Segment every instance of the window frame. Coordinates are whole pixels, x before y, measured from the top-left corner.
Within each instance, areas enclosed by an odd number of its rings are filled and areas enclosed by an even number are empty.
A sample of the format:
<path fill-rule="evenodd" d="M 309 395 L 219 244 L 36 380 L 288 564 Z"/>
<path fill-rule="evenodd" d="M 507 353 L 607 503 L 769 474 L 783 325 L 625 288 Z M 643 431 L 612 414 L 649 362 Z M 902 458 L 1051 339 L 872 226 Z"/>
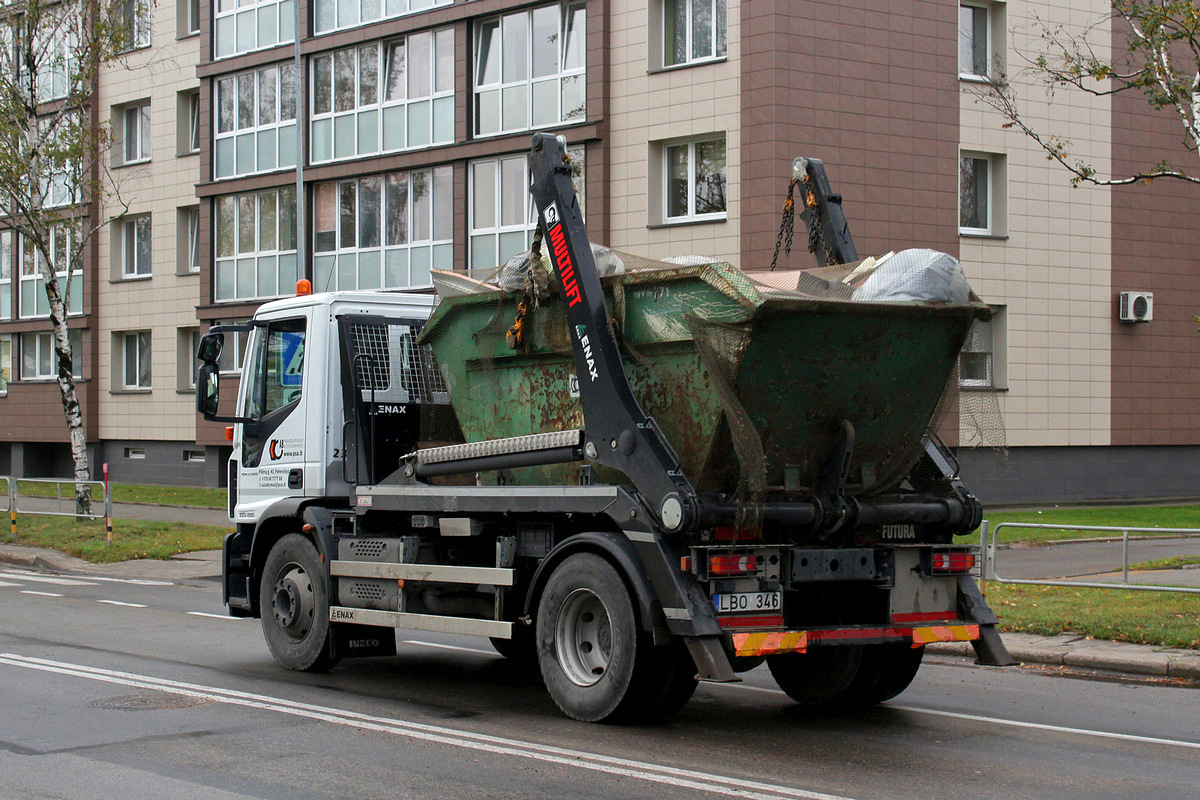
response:
<path fill-rule="evenodd" d="M 152 359 L 153 353 L 151 332 L 147 330 L 125 332 L 121 334 L 121 364 L 122 390 L 126 392 L 140 392 L 152 390 Z M 134 364 L 130 363 L 130 344 L 133 343 Z M 134 382 L 130 382 L 130 366 L 135 367 Z"/>
<path fill-rule="evenodd" d="M 151 213 L 130 214 L 122 219 L 119 227 L 120 241 L 120 279 L 126 281 L 148 279 L 153 277 L 152 226 Z"/>
<path fill-rule="evenodd" d="M 314 35 L 320 35 L 370 24 L 384 20 L 420 13 L 439 7 L 452 5 L 455 0 L 377 0 L 372 4 L 380 10 L 378 16 L 363 17 L 365 3 L 351 4 L 339 3 L 335 0 L 313 0 L 312 4 L 313 25 Z M 353 9 L 358 13 L 354 20 L 341 21 L 337 19 L 340 15 L 339 11 Z M 329 9 L 334 20 L 330 23 L 323 19 L 323 12 Z"/>
<path fill-rule="evenodd" d="M 41 254 L 31 248 L 27 250 L 27 239 L 14 231 L 16 241 L 14 271 L 19 266 L 19 283 L 20 307 L 13 307 L 14 319 L 44 319 L 50 316 L 49 302 L 45 290 L 45 280 L 41 269 L 43 261 Z M 55 276 L 60 282 L 60 289 L 67 291 L 64 283 L 69 280 L 72 289 L 67 317 L 83 315 L 83 295 L 77 282 L 82 279 L 83 271 L 82 267 L 70 271 L 69 279 L 67 270 L 56 271 Z M 51 251 L 56 263 L 60 261 L 58 254 L 63 245 L 67 248 L 66 261 L 70 262 L 75 245 L 71 229 L 65 225 L 57 225 L 51 231 Z M 29 302 L 33 303 L 32 311 L 25 306 Z"/>
<path fill-rule="evenodd" d="M 212 177 L 218 181 L 295 168 L 300 146 L 299 122 L 295 100 L 295 89 L 299 74 L 293 62 L 283 62 L 222 76 L 213 82 L 212 106 Z M 274 118 L 274 122 L 262 122 L 263 113 L 264 75 L 273 74 L 275 98 L 269 109 Z M 243 79 L 251 82 L 250 109 L 246 109 L 242 103 Z M 253 162 L 251 169 L 243 169 L 242 158 Z M 249 113 L 252 118 L 247 124 L 243 124 L 243 112 Z M 267 151 L 274 160 L 261 163 Z M 290 134 L 290 155 L 284 144 Z M 222 103 L 227 100 L 229 105 L 222 110 Z M 284 80 L 289 73 L 292 80 Z"/>
<path fill-rule="evenodd" d="M 116 160 L 117 166 L 129 166 L 151 162 L 152 148 L 152 126 L 150 100 L 143 100 L 116 107 L 120 118 L 121 139 L 116 144 L 119 148 Z"/>
<path fill-rule="evenodd" d="M 57 369 L 54 357 L 54 331 L 32 331 L 20 333 L 21 364 L 20 369 L 20 382 L 47 382 L 57 380 Z M 83 380 L 82 360 L 83 356 L 83 342 L 82 331 L 75 329 L 68 329 L 72 354 L 72 377 L 77 380 Z M 34 370 L 31 375 L 25 368 L 30 361 L 27 351 L 33 341 L 33 360 Z M 46 370 L 41 369 L 44 362 Z"/>
<path fill-rule="evenodd" d="M 993 236 L 996 228 L 995 220 L 996 206 L 995 202 L 996 164 L 994 155 L 985 153 L 962 151 L 959 160 L 959 224 L 958 231 L 960 235 L 983 236 Z M 985 224 L 981 226 L 964 225 L 964 200 L 966 193 L 964 182 L 966 174 L 965 165 L 967 161 L 984 164 L 985 188 L 984 204 Z M 978 205 L 978 186 L 976 185 L 975 200 Z M 974 175 L 976 182 L 979 174 L 975 170 Z"/>
<path fill-rule="evenodd" d="M 711 45 L 711 55 L 695 56 L 693 39 L 696 28 L 694 21 L 694 10 L 697 0 L 660 0 L 658 11 L 661 30 L 659 60 L 662 69 L 666 70 L 690 67 L 727 60 L 728 56 L 728 5 L 726 0 L 710 0 L 712 11 L 712 18 L 709 29 Z M 683 43 L 688 56 L 678 61 L 672 61 L 674 54 L 671 50 L 668 36 L 672 26 L 669 16 L 672 7 L 681 3 L 684 7 L 684 17 L 685 33 Z M 723 15 L 725 23 L 723 38 L 720 22 Z"/>
<path fill-rule="evenodd" d="M 987 82 L 991 80 L 992 65 L 994 49 L 994 20 L 993 5 L 981 2 L 960 2 L 958 39 L 959 47 L 959 60 L 958 71 L 960 80 L 979 82 Z M 966 31 L 963 27 L 962 12 L 968 8 L 973 9 L 973 15 L 981 12 L 985 31 L 985 39 L 982 45 L 984 69 L 982 73 L 973 70 L 969 71 L 964 69 L 963 60 Z M 980 49 L 979 43 L 974 40 L 974 27 L 975 19 L 973 19 L 970 43 L 971 56 L 977 56 Z M 972 58 L 972 68 L 976 59 Z"/>
<path fill-rule="evenodd" d="M 122 0 L 121 9 L 122 18 L 129 26 L 130 38 L 127 46 L 122 52 L 129 52 L 147 48 L 151 46 L 152 24 L 152 10 L 150 0 Z"/>
<path fill-rule="evenodd" d="M 708 134 L 683 139 L 669 140 L 661 143 L 661 165 L 660 178 L 662 190 L 662 201 L 661 206 L 662 224 L 669 225 L 722 221 L 728 219 L 728 137 L 726 133 Z M 718 141 L 724 144 L 724 166 L 725 206 L 721 211 L 698 213 L 696 209 L 697 203 L 696 147 Z M 670 153 L 673 148 L 687 147 L 687 211 L 683 214 L 671 215 L 671 166 Z"/>
<path fill-rule="evenodd" d="M 453 269 L 453 168 L 447 164 L 428 168 L 378 174 L 313 184 L 311 211 L 313 282 L 314 292 L 380 288 L 395 289 L 432 288 L 431 269 Z M 360 246 L 364 223 L 368 220 L 361 213 L 364 182 L 379 180 L 378 245 Z M 389 205 L 399 199 L 405 204 L 404 218 L 399 231 L 388 230 L 388 221 L 397 219 Z M 378 263 L 378 281 L 363 280 L 363 255 Z M 398 186 L 401 177 L 405 181 L 403 198 L 396 197 L 388 188 Z M 353 206 L 353 230 L 349 230 L 345 213 L 347 202 Z M 407 276 L 407 282 L 388 279 L 389 269 Z M 419 183 L 426 187 L 429 200 L 416 196 Z M 417 276 L 429 278 L 414 283 L 414 269 Z M 354 196 L 345 193 L 352 187 Z"/>
<path fill-rule="evenodd" d="M 293 185 L 259 191 L 222 196 L 214 199 L 214 246 L 212 291 L 215 304 L 274 298 L 290 294 L 297 278 L 303 276 L 298 263 L 296 219 L 296 191 Z M 240 249 L 245 246 L 244 235 L 251 229 L 241 227 L 246 202 L 253 200 L 253 243 L 251 249 Z M 274 212 L 273 247 L 264 248 L 265 241 L 264 214 L 270 214 L 266 201 L 267 197 L 273 197 Z M 222 272 L 229 269 L 233 270 L 230 280 L 232 294 L 221 292 Z M 226 243 L 223 239 L 227 213 L 231 213 L 232 230 L 228 231 L 230 251 L 224 250 Z M 262 293 L 259 288 L 270 288 L 270 276 L 262 282 L 263 269 L 273 273 L 275 292 Z M 252 295 L 242 292 L 238 286 L 248 287 L 252 279 L 254 287 Z M 242 276 L 241 269 L 253 269 L 248 277 Z M 291 263 L 290 269 L 279 266 L 286 261 Z M 281 275 L 287 276 L 291 280 L 281 281 Z M 280 247 L 289 242 L 291 247 Z M 286 224 L 289 219 L 291 224 L 289 229 Z"/>
<path fill-rule="evenodd" d="M 17 232 L 11 229 L 2 229 L 0 233 L 0 320 L 14 320 L 17 309 L 15 308 L 16 298 L 14 273 L 19 273 L 15 256 L 17 251 L 14 247 L 14 242 L 18 236 Z"/>
<path fill-rule="evenodd" d="M 990 319 L 973 321 L 958 358 L 958 387 L 964 391 L 1005 391 L 1007 387 L 1006 351 L 1007 343 L 1007 310 L 1005 306 L 991 306 L 992 313 Z M 964 378 L 966 357 L 983 354 L 984 376 L 977 378 Z"/>
<path fill-rule="evenodd" d="M 586 122 L 588 118 L 587 99 L 587 9 L 584 0 L 563 0 L 500 15 L 482 18 L 473 22 L 471 43 L 474 68 L 470 77 L 471 93 L 470 97 L 473 137 L 483 138 Z M 557 10 L 555 70 L 535 76 L 537 57 L 535 43 L 536 15 L 552 8 Z M 554 118 L 539 122 L 535 110 L 539 86 L 557 83 L 554 94 L 557 113 Z M 508 21 L 523 18 L 524 37 L 521 42 L 522 58 L 516 59 L 506 38 Z M 564 93 L 570 84 L 582 102 L 582 114 L 568 116 L 564 111 Z M 505 117 L 507 108 L 516 108 L 514 100 L 519 94 L 524 108 L 523 119 L 512 123 Z M 484 53 L 484 32 L 494 28 L 495 35 L 488 37 L 489 49 Z M 495 78 L 480 82 L 486 72 L 494 66 Z M 522 70 L 523 76 L 505 78 L 510 69 Z M 497 49 L 494 64 L 490 59 L 493 45 Z M 494 115 L 495 126 L 483 126 Z"/>
<path fill-rule="evenodd" d="M 232 331 L 224 334 L 225 342 L 218 363 L 219 373 L 223 375 L 238 375 L 242 373 L 246 351 L 250 336 L 250 331 Z M 211 322 L 209 327 L 224 326 L 235 326 L 246 325 L 250 320 L 244 319 L 219 319 Z"/>
<path fill-rule="evenodd" d="M 244 0 L 240 3 L 236 0 L 214 0 L 210 11 L 212 22 L 212 59 L 216 61 L 285 44 L 292 44 L 296 38 L 296 0 Z M 258 24 L 264 20 L 274 23 L 273 38 Z M 249 29 L 243 40 L 242 32 Z M 254 27 L 243 29 L 243 25 Z"/>
<path fill-rule="evenodd" d="M 13 337 L 10 333 L 0 334 L 0 398 L 8 395 L 8 385 L 12 382 L 13 370 Z"/>

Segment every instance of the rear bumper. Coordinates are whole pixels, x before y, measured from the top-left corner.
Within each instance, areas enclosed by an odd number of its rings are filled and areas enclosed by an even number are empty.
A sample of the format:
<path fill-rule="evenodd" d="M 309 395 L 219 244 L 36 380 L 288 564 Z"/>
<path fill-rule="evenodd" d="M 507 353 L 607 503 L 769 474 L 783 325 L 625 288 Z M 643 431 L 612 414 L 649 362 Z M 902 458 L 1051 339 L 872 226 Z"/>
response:
<path fill-rule="evenodd" d="M 974 641 L 980 638 L 980 625 L 953 619 L 937 625 L 906 626 L 824 628 L 806 630 L 738 631 L 730 634 L 733 656 L 748 657 L 790 653 L 802 653 L 814 646 L 834 646 L 906 643 L 915 648 L 934 642 Z"/>

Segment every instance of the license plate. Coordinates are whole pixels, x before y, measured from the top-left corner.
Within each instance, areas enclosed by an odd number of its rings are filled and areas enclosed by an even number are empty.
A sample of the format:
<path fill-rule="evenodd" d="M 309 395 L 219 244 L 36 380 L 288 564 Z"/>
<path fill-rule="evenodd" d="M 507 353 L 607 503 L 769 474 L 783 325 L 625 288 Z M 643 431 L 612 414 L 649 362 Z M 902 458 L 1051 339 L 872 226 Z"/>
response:
<path fill-rule="evenodd" d="M 759 592 L 716 594 L 712 596 L 714 604 L 718 613 L 762 611 L 777 611 L 781 609 L 782 591 L 774 592 Z"/>

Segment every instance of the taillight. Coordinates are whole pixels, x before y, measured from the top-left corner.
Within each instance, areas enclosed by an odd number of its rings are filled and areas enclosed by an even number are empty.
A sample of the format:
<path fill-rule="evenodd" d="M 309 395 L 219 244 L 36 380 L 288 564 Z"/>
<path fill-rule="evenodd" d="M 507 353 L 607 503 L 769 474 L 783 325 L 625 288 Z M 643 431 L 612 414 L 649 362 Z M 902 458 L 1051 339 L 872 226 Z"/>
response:
<path fill-rule="evenodd" d="M 975 566 L 975 554 L 969 550 L 950 550 L 946 551 L 933 551 L 930 560 L 930 573 L 936 575 L 947 575 L 968 574 Z"/>
<path fill-rule="evenodd" d="M 714 555 L 709 558 L 709 574 L 715 576 L 750 575 L 760 572 L 761 560 L 759 556 L 751 555 L 734 554 L 732 555 Z"/>

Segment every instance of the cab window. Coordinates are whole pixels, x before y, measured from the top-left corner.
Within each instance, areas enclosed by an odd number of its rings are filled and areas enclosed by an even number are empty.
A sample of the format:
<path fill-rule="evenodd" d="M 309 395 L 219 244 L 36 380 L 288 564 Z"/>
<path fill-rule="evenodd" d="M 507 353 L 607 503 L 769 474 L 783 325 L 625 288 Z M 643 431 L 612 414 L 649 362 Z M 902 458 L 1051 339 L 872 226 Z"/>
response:
<path fill-rule="evenodd" d="M 244 411 L 245 416 L 260 418 L 301 399 L 305 343 L 305 319 L 294 319 L 270 323 L 265 330 L 257 331 L 252 347 L 253 351 Z"/>

